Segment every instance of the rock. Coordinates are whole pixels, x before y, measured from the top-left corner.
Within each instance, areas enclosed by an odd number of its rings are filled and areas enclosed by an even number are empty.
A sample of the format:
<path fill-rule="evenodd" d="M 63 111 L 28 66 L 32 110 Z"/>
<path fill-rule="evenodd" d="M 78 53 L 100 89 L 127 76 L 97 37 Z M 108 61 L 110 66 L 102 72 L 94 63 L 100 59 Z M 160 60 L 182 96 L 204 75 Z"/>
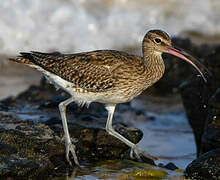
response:
<path fill-rule="evenodd" d="M 216 126 L 216 123 L 218 120 L 217 112 L 219 112 L 219 108 L 218 101 L 219 103 L 219 98 L 216 94 L 218 88 L 220 84 L 218 84 L 220 77 L 219 71 L 218 58 L 220 55 L 220 49 L 218 45 L 217 47 L 213 47 L 211 52 L 208 56 L 207 54 L 205 63 L 214 76 L 209 77 L 208 83 L 204 83 L 201 79 L 197 78 L 183 83 L 180 87 L 180 90 L 184 106 L 189 122 L 193 129 L 196 141 L 197 149 L 197 153 L 198 155 L 216 148 L 215 144 L 218 138 L 219 140 L 219 133 L 218 126 Z M 213 116 L 215 122 L 215 131 L 213 131 Z M 212 137 L 212 143 L 207 141 L 206 142 L 206 138 L 210 140 L 210 137 Z M 214 145 L 211 148 L 210 143 Z M 208 130 L 208 133 L 204 132 Z"/>
<path fill-rule="evenodd" d="M 206 59 L 206 63 L 209 69 L 210 69 L 214 76 L 215 80 L 215 85 L 216 87 L 220 87 L 220 60 L 219 62 L 220 56 L 220 45 L 215 46 L 217 47 L 211 48 L 213 49 L 209 52 L 211 53 L 207 55 Z"/>
<path fill-rule="evenodd" d="M 208 68 L 212 72 L 213 76 L 209 78 L 209 82 L 205 84 L 199 79 L 194 79 L 189 81 L 182 84 L 180 88 L 183 102 L 186 113 L 189 121 L 191 125 L 195 136 L 197 148 L 197 152 L 198 158 L 191 163 L 185 170 L 186 176 L 195 179 L 207 180 L 208 179 L 220 179 L 220 142 L 220 86 L 219 82 L 220 78 L 220 64 L 219 60 L 220 54 L 220 46 L 212 47 L 212 50 L 210 54 L 206 56 L 205 64 L 207 64 Z"/>
<path fill-rule="evenodd" d="M 201 153 L 207 152 L 213 149 L 220 148 L 220 88 L 218 88 L 212 96 L 209 101 L 209 106 L 210 111 L 208 113 L 204 130 L 202 137 L 200 153 L 203 154 Z"/>
<path fill-rule="evenodd" d="M 58 108 L 58 103 L 67 98 L 66 92 L 56 91 L 42 81 L 41 86 L 32 86 L 26 91 L 22 93 L 16 98 L 11 97 L 3 100 L 0 103 L 0 171 L 0 178 L 17 178 L 22 177 L 33 178 L 37 177 L 41 179 L 50 176 L 57 176 L 69 172 L 70 168 L 65 158 L 65 146 L 62 139 L 63 135 L 63 130 Z M 80 162 L 88 162 L 106 159 L 129 159 L 129 147 L 114 137 L 109 135 L 104 129 L 107 117 L 107 114 L 102 105 L 97 104 L 89 110 L 85 108 L 79 109 L 74 103 L 67 107 L 67 116 L 70 134 L 74 143 L 77 148 L 77 155 Z M 118 122 L 119 117 L 113 126 L 116 130 L 125 137 L 136 144 L 141 140 L 143 133 L 137 129 L 127 127 Z M 125 111 L 131 109 L 128 103 L 126 108 L 122 107 Z"/>
<path fill-rule="evenodd" d="M 220 149 L 216 149 L 208 152 L 202 155 L 187 166 L 185 173 L 186 178 L 189 178 L 199 180 L 219 180 L 220 178 Z"/>
<path fill-rule="evenodd" d="M 179 169 L 174 163 L 170 162 L 165 165 L 163 163 L 159 163 L 158 166 L 164 168 L 171 170 L 178 170 Z"/>
<path fill-rule="evenodd" d="M 191 80 L 193 81 L 183 83 L 180 87 L 180 89 L 182 100 L 188 120 L 193 130 L 197 147 L 197 154 L 199 154 L 201 146 L 201 141 L 204 130 L 205 125 L 209 109 L 208 104 L 208 99 L 210 95 L 207 94 L 204 88 L 205 84 L 202 80 L 195 79 L 197 80 Z"/>
<path fill-rule="evenodd" d="M 209 99 L 209 110 L 206 121 L 206 125 L 204 129 L 204 132 L 202 136 L 201 148 L 200 152 L 202 153 L 207 152 L 213 149 L 220 148 L 220 60 L 219 62 L 220 54 L 220 45 L 218 45 L 218 46 L 214 48 L 210 55 L 208 56 L 207 61 L 209 69 L 211 70 L 214 75 L 214 81 L 212 84 L 212 88 L 211 92 L 212 92 Z"/>

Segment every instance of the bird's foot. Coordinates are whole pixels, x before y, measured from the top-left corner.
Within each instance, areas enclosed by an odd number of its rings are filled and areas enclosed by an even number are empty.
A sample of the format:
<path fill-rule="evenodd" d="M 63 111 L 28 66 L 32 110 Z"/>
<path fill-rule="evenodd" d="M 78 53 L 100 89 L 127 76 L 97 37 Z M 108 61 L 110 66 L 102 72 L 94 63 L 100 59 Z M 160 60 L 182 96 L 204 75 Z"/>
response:
<path fill-rule="evenodd" d="M 130 158 L 135 159 L 135 155 L 136 157 L 139 161 L 143 161 L 142 160 L 141 156 L 142 157 L 153 160 L 157 160 L 157 158 L 153 156 L 152 156 L 145 151 L 141 149 L 136 145 L 135 146 L 131 148 L 130 154 Z"/>
<path fill-rule="evenodd" d="M 66 145 L 66 159 L 70 165 L 71 167 L 72 165 L 72 163 L 69 158 L 69 153 L 70 151 L 74 159 L 75 164 L 79 166 L 80 166 L 78 160 L 77 156 L 76 155 L 75 149 L 75 145 L 74 145 L 70 142 L 69 141 Z"/>

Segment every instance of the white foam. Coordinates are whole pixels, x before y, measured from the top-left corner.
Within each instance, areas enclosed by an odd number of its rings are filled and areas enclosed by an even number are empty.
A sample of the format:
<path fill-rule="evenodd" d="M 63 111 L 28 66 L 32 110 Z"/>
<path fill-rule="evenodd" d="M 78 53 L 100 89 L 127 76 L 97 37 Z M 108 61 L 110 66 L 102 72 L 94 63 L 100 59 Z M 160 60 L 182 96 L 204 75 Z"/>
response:
<path fill-rule="evenodd" d="M 89 1 L 79 0 L 0 0 L 0 53 L 9 54 L 17 54 L 18 51 L 25 51 L 34 50 L 47 51 L 58 50 L 64 52 L 72 52 L 85 51 L 97 49 L 118 49 L 131 46 L 139 46 L 145 32 L 151 28 L 161 28 L 173 35 L 181 32 L 187 30 L 213 35 L 219 33 L 220 27 L 219 19 L 220 15 L 220 0 L 214 0 L 210 1 L 204 0 L 185 1 L 173 0 L 167 0 L 165 4 L 163 0 L 156 1 L 152 0 L 131 1 L 127 0 L 112 0 L 110 1 L 96 0 Z"/>

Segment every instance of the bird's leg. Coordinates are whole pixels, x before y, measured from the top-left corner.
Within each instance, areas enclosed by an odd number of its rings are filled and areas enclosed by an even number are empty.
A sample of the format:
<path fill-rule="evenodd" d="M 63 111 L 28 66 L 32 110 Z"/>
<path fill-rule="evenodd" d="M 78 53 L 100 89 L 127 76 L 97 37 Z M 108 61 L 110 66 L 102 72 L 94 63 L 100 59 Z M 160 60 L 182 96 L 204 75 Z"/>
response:
<path fill-rule="evenodd" d="M 66 158 L 70 165 L 72 166 L 72 164 L 69 158 L 69 152 L 71 152 L 73 156 L 75 164 L 79 165 L 79 164 L 76 154 L 75 149 L 75 145 L 72 144 L 71 141 L 68 128 L 66 116 L 66 106 L 74 101 L 74 100 L 72 97 L 64 101 L 59 104 L 59 108 L 61 116 L 64 132 L 64 136 L 66 149 Z"/>
<path fill-rule="evenodd" d="M 131 149 L 130 157 L 133 158 L 134 158 L 133 156 L 133 152 L 134 152 L 139 160 L 141 159 L 140 156 L 141 155 L 146 157 L 147 158 L 154 160 L 158 159 L 150 155 L 138 147 L 138 146 L 127 139 L 114 130 L 112 126 L 112 121 L 114 112 L 116 105 L 114 104 L 109 104 L 111 105 L 106 105 L 105 108 L 107 109 L 108 113 L 108 117 L 106 125 L 106 131 L 111 135 L 117 138 L 129 146 Z"/>

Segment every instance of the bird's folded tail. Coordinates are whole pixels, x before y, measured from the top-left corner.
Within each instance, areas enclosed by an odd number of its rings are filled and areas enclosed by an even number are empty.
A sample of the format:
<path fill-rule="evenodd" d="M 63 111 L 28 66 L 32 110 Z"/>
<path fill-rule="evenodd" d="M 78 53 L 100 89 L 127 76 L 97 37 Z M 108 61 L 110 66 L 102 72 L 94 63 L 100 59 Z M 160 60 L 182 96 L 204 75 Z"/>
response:
<path fill-rule="evenodd" d="M 21 55 L 14 58 L 9 58 L 10 61 L 15 61 L 13 62 L 20 63 L 30 65 L 34 65 L 33 61 L 32 63 L 33 57 L 31 53 L 29 53 L 22 52 L 19 54 Z"/>

